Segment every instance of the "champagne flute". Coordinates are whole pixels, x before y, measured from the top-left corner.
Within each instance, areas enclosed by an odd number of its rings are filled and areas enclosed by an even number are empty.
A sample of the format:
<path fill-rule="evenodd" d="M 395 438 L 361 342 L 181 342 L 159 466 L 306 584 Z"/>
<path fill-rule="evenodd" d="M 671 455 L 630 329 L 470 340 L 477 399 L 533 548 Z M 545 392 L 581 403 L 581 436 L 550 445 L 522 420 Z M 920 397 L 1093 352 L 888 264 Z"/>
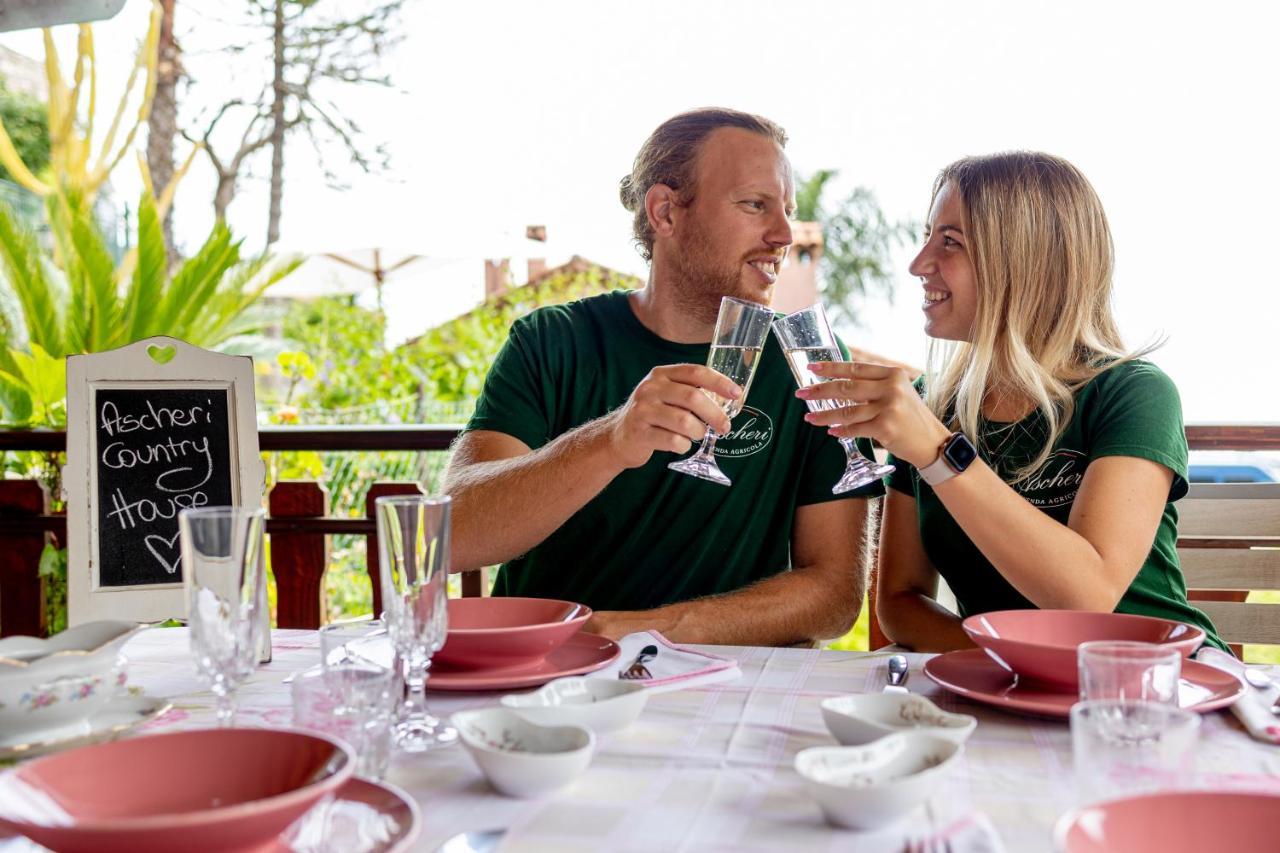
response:
<path fill-rule="evenodd" d="M 403 662 L 407 692 L 399 712 L 395 733 L 397 744 L 407 752 L 420 752 L 454 743 L 458 732 L 427 712 L 425 690 L 432 655 L 443 646 L 447 631 L 447 578 L 450 562 L 450 497 L 383 496 L 375 501 L 376 524 L 379 548 L 379 576 L 384 607 L 383 620 L 398 658 Z"/>
<path fill-rule="evenodd" d="M 744 390 L 737 399 L 726 399 L 706 389 L 702 389 L 731 419 L 738 414 L 744 403 L 761 356 L 773 312 L 765 306 L 723 296 L 706 366 L 726 376 Z M 732 482 L 718 467 L 713 454 L 717 435 L 708 425 L 701 445 L 691 457 L 668 464 L 668 468 L 726 486 Z"/>
<path fill-rule="evenodd" d="M 236 707 L 235 690 L 251 675 L 257 662 L 265 621 L 262 609 L 265 586 L 263 535 L 266 515 L 261 508 L 221 506 L 182 510 L 179 515 L 180 550 L 184 576 L 188 580 L 190 640 L 198 671 L 209 683 L 216 700 L 218 726 L 233 725 Z"/>
<path fill-rule="evenodd" d="M 818 362 L 842 362 L 846 360 L 820 303 L 774 320 L 773 327 L 792 372 L 799 386 L 803 387 L 824 381 L 809 369 L 809 365 Z M 836 495 L 859 488 L 880 479 L 893 471 L 895 467 L 870 461 L 858 451 L 855 441 L 850 438 L 839 438 L 847 459 L 846 469 L 831 491 Z M 841 408 L 844 404 L 836 400 L 807 400 L 810 411 Z"/>

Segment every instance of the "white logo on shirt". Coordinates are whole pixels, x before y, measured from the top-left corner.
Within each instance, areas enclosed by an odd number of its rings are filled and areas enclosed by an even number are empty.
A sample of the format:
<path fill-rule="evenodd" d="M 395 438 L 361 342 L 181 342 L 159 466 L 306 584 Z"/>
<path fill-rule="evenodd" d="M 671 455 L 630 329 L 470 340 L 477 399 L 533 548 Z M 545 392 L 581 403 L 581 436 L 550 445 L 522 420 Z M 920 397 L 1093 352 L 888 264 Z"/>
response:
<path fill-rule="evenodd" d="M 1045 508 L 1062 507 L 1073 503 L 1083 479 L 1089 460 L 1086 454 L 1072 449 L 1060 449 L 1053 452 L 1041 467 L 1030 477 L 1016 485 L 1015 489 L 1034 506 Z"/>
<path fill-rule="evenodd" d="M 718 439 L 715 447 L 714 455 L 725 458 L 740 458 L 752 455 L 762 450 L 770 444 L 774 428 L 771 418 L 762 411 L 745 405 L 740 413 L 731 422 L 731 431 Z"/>

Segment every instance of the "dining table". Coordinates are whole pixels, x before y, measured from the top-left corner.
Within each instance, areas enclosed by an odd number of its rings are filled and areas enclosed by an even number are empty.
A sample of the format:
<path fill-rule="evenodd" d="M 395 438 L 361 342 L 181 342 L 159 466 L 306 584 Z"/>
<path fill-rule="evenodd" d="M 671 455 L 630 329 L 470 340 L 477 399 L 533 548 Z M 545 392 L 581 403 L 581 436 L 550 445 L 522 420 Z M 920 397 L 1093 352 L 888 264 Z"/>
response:
<path fill-rule="evenodd" d="M 505 828 L 501 851 L 653 851 L 712 850 L 899 851 L 971 816 L 983 815 L 1008 851 L 1053 851 L 1053 829 L 1060 816 L 1078 804 L 1067 720 L 1008 713 L 950 694 L 920 671 L 929 654 L 909 654 L 908 689 L 929 698 L 944 710 L 972 715 L 979 721 L 958 763 L 925 805 L 891 827 L 858 832 L 829 825 L 793 767 L 796 754 L 807 747 L 835 744 L 823 723 L 819 702 L 828 697 L 882 690 L 890 651 L 854 652 L 816 649 L 714 646 L 697 648 L 736 660 L 741 674 L 736 679 L 652 694 L 638 720 L 622 731 L 600 736 L 591 766 L 571 786 L 539 799 L 513 799 L 494 791 L 461 745 L 394 757 L 385 779 L 415 798 L 422 816 L 413 850 L 432 851 L 458 833 Z M 196 673 L 185 627 L 144 630 L 127 644 L 128 690 L 168 699 L 173 708 L 130 735 L 214 725 L 214 697 Z M 1185 785 L 1202 789 L 1280 793 L 1280 747 L 1252 740 L 1228 711 L 1204 714 L 1193 777 Z M 240 686 L 236 725 L 291 727 L 292 715 L 288 676 L 319 663 L 318 631 L 276 630 L 272 632 L 273 657 Z M 436 716 L 497 704 L 503 693 L 428 692 L 429 707 Z M 173 767 L 173 773 L 200 773 L 200 767 Z"/>

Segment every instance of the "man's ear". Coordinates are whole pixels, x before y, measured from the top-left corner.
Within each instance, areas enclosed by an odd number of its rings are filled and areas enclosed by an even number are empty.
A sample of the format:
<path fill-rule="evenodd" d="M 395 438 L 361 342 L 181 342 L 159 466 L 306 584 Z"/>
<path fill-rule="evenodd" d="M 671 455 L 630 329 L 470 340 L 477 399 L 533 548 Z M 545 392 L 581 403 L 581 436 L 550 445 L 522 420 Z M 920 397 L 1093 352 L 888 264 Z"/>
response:
<path fill-rule="evenodd" d="M 645 197 L 645 207 L 648 220 L 656 235 L 670 237 L 673 232 L 675 211 L 679 206 L 678 194 L 674 189 L 667 185 L 659 183 L 651 186 Z"/>

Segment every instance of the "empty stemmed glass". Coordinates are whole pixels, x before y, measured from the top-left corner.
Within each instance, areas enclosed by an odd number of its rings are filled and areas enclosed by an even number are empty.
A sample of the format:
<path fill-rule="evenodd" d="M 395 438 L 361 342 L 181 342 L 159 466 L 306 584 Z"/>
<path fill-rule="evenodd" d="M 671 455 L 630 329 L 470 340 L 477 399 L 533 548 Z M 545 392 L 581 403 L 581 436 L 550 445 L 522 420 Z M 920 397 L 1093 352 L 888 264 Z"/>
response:
<path fill-rule="evenodd" d="M 407 692 L 396 723 L 396 740 L 401 749 L 416 753 L 455 742 L 458 732 L 431 715 L 426 708 L 425 691 L 431 657 L 444 643 L 447 630 L 447 579 L 450 562 L 450 498 L 417 496 L 378 497 L 375 505 L 381 591 L 384 607 L 383 620 L 396 653 L 403 664 Z"/>
<path fill-rule="evenodd" d="M 254 672 L 266 622 L 261 603 L 265 600 L 265 578 L 263 536 L 266 516 L 261 508 L 224 506 L 183 510 L 179 515 L 180 551 L 184 577 L 188 582 L 190 643 L 199 673 L 208 680 L 216 700 L 218 725 L 229 726 L 234 722 L 236 688 Z"/>
<path fill-rule="evenodd" d="M 819 362 L 842 362 L 847 360 L 834 334 L 821 304 L 816 304 L 805 309 L 774 320 L 773 328 L 792 372 L 799 386 L 803 387 L 825 381 L 810 370 L 808 365 Z M 847 458 L 846 469 L 831 491 L 836 495 L 859 488 L 880 479 L 893 471 L 894 466 L 877 463 L 862 456 L 852 438 L 839 438 Z M 837 400 L 807 400 L 810 411 L 841 408 L 844 404 Z"/>
<path fill-rule="evenodd" d="M 737 399 L 726 399 L 706 389 L 702 389 L 731 419 L 739 413 L 745 400 L 763 349 L 773 312 L 765 306 L 723 296 L 706 366 L 726 376 L 744 390 Z M 701 445 L 692 456 L 668 464 L 670 469 L 728 486 L 731 482 L 718 466 L 713 455 L 717 434 L 708 426 Z"/>

